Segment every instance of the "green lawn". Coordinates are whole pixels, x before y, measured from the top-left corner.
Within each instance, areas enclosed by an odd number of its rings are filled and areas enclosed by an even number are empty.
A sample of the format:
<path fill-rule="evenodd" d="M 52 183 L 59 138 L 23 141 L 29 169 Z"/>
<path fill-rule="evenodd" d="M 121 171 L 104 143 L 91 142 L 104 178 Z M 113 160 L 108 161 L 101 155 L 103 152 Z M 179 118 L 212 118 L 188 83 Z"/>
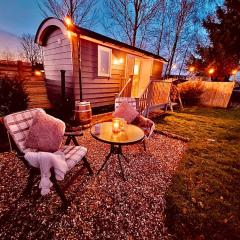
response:
<path fill-rule="evenodd" d="M 176 235 L 178 239 L 240 239 L 240 109 L 221 109 L 199 108 L 188 108 L 181 112 L 171 113 L 164 118 L 157 120 L 157 129 L 172 132 L 190 138 L 189 147 L 185 157 L 182 161 L 174 176 L 172 184 L 167 194 L 167 221 L 170 231 Z"/>

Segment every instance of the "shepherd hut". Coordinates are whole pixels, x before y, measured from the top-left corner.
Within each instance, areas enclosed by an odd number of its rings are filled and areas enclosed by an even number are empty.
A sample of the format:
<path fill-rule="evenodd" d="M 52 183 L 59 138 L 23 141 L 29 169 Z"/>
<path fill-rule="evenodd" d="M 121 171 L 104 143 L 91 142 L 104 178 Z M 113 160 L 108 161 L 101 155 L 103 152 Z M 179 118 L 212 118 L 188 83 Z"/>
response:
<path fill-rule="evenodd" d="M 151 81 L 161 79 L 163 66 L 166 61 L 164 58 L 144 50 L 129 45 L 84 28 L 73 25 L 70 21 L 66 22 L 55 18 L 46 18 L 40 25 L 36 33 L 35 42 L 43 47 L 44 65 L 46 81 L 46 85 L 49 98 L 51 101 L 57 103 L 62 96 L 62 93 L 66 97 L 75 101 L 89 101 L 93 107 L 112 105 L 114 102 L 115 96 L 128 87 L 128 96 L 137 98 L 143 95 L 146 89 Z"/>

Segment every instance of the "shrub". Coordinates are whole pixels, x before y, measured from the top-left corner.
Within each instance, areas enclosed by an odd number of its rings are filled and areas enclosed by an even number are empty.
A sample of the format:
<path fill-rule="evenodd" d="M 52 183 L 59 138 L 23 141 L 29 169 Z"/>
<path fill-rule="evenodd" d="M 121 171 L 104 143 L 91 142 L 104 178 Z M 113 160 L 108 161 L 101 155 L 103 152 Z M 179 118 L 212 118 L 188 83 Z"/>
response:
<path fill-rule="evenodd" d="M 2 116 L 15 112 L 19 111 L 24 110 L 28 107 L 29 98 L 28 95 L 25 90 L 23 82 L 15 79 L 13 80 L 7 79 L 9 78 L 3 78 L 5 79 L 0 79 L 0 116 Z"/>
<path fill-rule="evenodd" d="M 197 82 L 192 81 L 188 81 L 188 82 L 181 84 L 178 87 L 180 92 L 181 98 L 184 104 L 187 105 L 191 106 L 195 105 L 199 105 L 200 101 L 200 97 L 203 92 L 204 91 L 202 82 L 200 81 L 195 81 Z"/>

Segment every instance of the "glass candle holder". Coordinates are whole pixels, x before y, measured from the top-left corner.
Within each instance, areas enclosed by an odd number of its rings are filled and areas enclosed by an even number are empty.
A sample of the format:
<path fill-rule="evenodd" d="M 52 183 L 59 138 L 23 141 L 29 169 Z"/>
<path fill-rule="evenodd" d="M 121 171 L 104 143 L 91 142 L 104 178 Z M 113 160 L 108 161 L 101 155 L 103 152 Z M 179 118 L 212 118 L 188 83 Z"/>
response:
<path fill-rule="evenodd" d="M 123 118 L 121 118 L 121 124 L 120 122 L 121 127 L 121 131 L 125 131 L 126 129 L 127 123 L 125 119 Z"/>
<path fill-rule="evenodd" d="M 113 133 L 119 133 L 121 130 L 121 119 L 119 118 L 113 118 L 112 123 L 112 129 Z"/>

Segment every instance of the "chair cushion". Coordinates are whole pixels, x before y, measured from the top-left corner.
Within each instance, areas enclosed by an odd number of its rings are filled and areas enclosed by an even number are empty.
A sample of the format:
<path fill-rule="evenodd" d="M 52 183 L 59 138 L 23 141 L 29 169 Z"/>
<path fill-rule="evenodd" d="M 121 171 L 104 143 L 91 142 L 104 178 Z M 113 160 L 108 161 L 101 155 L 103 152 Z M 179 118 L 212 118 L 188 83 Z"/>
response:
<path fill-rule="evenodd" d="M 25 147 L 28 148 L 37 149 L 38 151 L 53 152 L 57 151 L 61 145 L 65 130 L 65 124 L 64 122 L 45 113 L 39 112 L 38 111 L 34 117 L 31 127 L 29 129 L 29 133 L 27 138 L 25 142 Z"/>
<path fill-rule="evenodd" d="M 132 123 L 133 124 L 141 128 L 144 132 L 146 137 L 149 137 L 152 133 L 155 127 L 155 125 L 153 121 L 147 118 L 146 118 L 139 114 L 134 120 Z"/>
<path fill-rule="evenodd" d="M 115 111 L 113 114 L 113 117 L 122 118 L 123 118 L 128 122 L 126 123 L 131 123 L 139 114 L 128 102 L 124 101 L 124 103 L 123 101 Z"/>
<path fill-rule="evenodd" d="M 69 170 L 73 168 L 76 164 L 78 164 L 81 159 L 86 155 L 87 151 L 88 150 L 84 147 L 80 146 L 64 146 L 58 150 L 62 151 L 65 155 L 66 160 Z"/>
<path fill-rule="evenodd" d="M 25 146 L 25 142 L 28 135 L 30 126 L 32 125 L 33 119 L 36 113 L 40 112 L 44 113 L 44 110 L 39 108 L 34 108 L 36 109 L 32 109 L 10 114 L 4 117 L 4 123 L 7 130 L 10 134 L 14 141 L 18 149 L 22 152 L 24 152 L 26 148 Z"/>

